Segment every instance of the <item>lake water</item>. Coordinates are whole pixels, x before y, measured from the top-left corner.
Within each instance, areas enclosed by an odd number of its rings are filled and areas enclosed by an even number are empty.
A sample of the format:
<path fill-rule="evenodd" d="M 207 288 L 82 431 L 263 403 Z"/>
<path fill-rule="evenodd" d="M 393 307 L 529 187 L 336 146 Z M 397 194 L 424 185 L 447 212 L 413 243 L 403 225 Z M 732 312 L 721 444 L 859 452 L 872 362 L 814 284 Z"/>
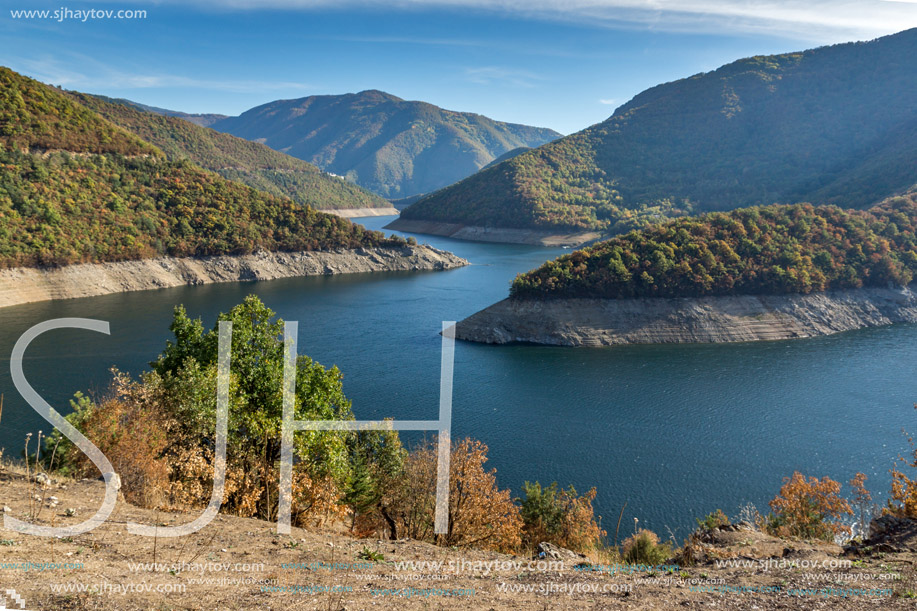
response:
<path fill-rule="evenodd" d="M 793 470 L 844 481 L 862 470 L 883 502 L 893 460 L 908 447 L 901 428 L 917 432 L 917 326 L 902 325 L 808 340 L 722 345 L 630 346 L 604 348 L 456 345 L 453 436 L 484 440 L 501 486 L 518 491 L 523 480 L 598 488 L 597 509 L 607 530 L 612 531 L 622 505 L 627 502 L 621 533 L 631 532 L 634 517 L 664 536 L 671 529 L 681 542 L 699 517 L 719 507 L 732 516 L 748 501 L 762 509 Z M 469 259 L 474 265 L 449 272 L 373 274 L 178 288 L 0 308 L 0 389 L 5 395 L 0 440 L 8 455 L 20 455 L 25 433 L 50 428 L 16 394 L 9 377 L 9 358 L 14 342 L 29 326 L 53 318 L 72 316 L 108 320 L 111 336 L 85 331 L 55 331 L 37 339 L 26 354 L 25 371 L 32 385 L 54 406 L 63 412 L 73 392 L 105 389 L 110 366 L 137 373 L 163 348 L 174 305 L 181 303 L 210 328 L 218 315 L 254 292 L 284 319 L 300 321 L 300 351 L 327 366 L 335 364 L 345 373 L 344 386 L 357 418 L 433 419 L 437 418 L 441 321 L 461 319 L 506 296 L 511 278 L 564 251 L 523 246 L 471 243 L 427 236 L 417 238 Z M 363 224 L 378 230 L 392 218 L 371 218 Z"/>

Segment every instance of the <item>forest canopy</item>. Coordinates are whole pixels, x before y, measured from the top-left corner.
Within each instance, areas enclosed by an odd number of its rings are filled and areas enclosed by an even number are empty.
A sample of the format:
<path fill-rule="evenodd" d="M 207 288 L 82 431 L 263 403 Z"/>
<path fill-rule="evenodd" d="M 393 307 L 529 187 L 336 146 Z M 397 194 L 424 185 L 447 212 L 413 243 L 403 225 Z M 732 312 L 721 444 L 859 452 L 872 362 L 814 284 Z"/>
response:
<path fill-rule="evenodd" d="M 778 203 L 791 204 L 805 201 L 864 209 L 910 187 L 917 175 L 917 64 L 917 28 L 868 42 L 837 45 L 795 53 L 746 58 L 711 71 L 650 88 L 616 110 L 607 120 L 495 165 L 419 200 L 403 212 L 403 218 L 484 226 L 559 231 L 599 230 L 610 235 L 644 227 L 665 217 Z"/>
<path fill-rule="evenodd" d="M 834 206 L 814 206 L 807 204 L 764 206 L 676 219 L 608 240 L 550 261 L 535 270 L 516 276 L 510 291 L 514 298 L 600 298 L 695 297 L 713 295 L 806 293 L 836 289 L 910 284 L 917 272 L 917 191 L 904 196 L 894 197 L 867 211 L 846 211 Z"/>
<path fill-rule="evenodd" d="M 0 67 L 0 267 L 39 266 L 130 260 L 164 255 L 191 256 L 250 253 L 262 249 L 272 251 L 293 251 L 403 244 L 402 239 L 390 238 L 339 218 L 223 178 L 188 161 L 169 161 L 160 149 L 119 128 L 56 89 Z"/>

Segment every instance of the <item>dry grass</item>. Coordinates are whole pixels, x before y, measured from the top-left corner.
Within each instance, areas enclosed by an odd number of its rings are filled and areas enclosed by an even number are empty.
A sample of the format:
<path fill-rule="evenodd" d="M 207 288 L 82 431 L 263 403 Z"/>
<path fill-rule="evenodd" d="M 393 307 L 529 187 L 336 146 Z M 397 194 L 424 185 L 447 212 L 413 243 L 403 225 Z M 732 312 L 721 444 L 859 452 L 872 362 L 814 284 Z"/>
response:
<path fill-rule="evenodd" d="M 391 541 L 354 539 L 340 532 L 294 529 L 291 537 L 276 535 L 276 525 L 254 519 L 221 515 L 197 534 L 176 539 L 134 537 L 126 532 L 127 521 L 168 526 L 191 521 L 197 514 L 161 512 L 139 508 L 121 500 L 110 520 L 95 531 L 70 539 L 51 540 L 8 532 L 0 536 L 0 562 L 82 562 L 82 568 L 38 571 L 0 570 L 0 586 L 17 590 L 28 603 L 27 609 L 114 611 L 153 610 L 258 610 L 459 609 L 710 609 L 756 609 L 764 611 L 795 608 L 844 609 L 913 609 L 913 602 L 902 597 L 872 601 L 832 598 L 805 601 L 778 595 L 692 593 L 686 585 L 655 583 L 659 577 L 677 578 L 681 575 L 612 574 L 594 571 L 512 569 L 483 570 L 484 563 L 530 560 L 481 550 L 454 550 L 411 540 Z M 104 483 L 94 480 L 55 482 L 49 492 L 61 500 L 56 508 L 45 507 L 37 521 L 43 524 L 67 525 L 77 523 L 94 513 L 104 493 Z M 829 580 L 807 580 L 799 570 L 775 569 L 764 572 L 745 569 L 723 569 L 707 564 L 685 569 L 687 577 L 720 579 L 731 585 L 802 587 L 839 587 Z M 793 558 L 836 558 L 841 548 L 790 543 L 756 532 L 751 546 L 743 533 L 732 533 L 717 545 L 724 557 L 769 557 L 790 550 Z M 28 517 L 28 486 L 21 473 L 25 467 L 5 460 L 0 476 L 0 503 L 11 506 L 16 517 Z M 888 554 L 883 558 L 867 559 L 851 573 L 901 572 L 903 578 L 892 585 L 900 593 L 917 590 L 912 564 L 917 558 L 909 554 Z M 243 563 L 261 567 L 252 572 L 131 571 L 129 563 L 149 563 L 155 560 L 161 563 Z M 402 588 L 474 588 L 474 597 L 417 596 L 401 598 L 373 595 L 373 589 Z M 373 563 L 371 567 L 332 571 L 282 568 L 285 563 L 358 563 L 365 547 L 384 556 L 384 561 Z M 394 563 L 401 561 L 477 562 L 476 567 L 460 573 L 413 570 L 399 571 Z M 228 583 L 241 578 L 270 580 L 278 586 L 348 586 L 348 592 L 264 592 L 258 583 Z M 99 589 L 99 584 L 183 587 L 185 592 L 146 592 L 123 595 Z M 96 593 L 54 593 L 51 584 L 95 585 Z M 598 587 L 598 592 L 543 594 L 540 589 L 559 586 Z M 597 550 L 588 560 L 596 564 L 612 565 L 619 559 L 610 551 Z M 632 588 L 630 593 L 601 591 L 604 586 L 626 586 Z M 531 587 L 529 592 L 502 591 L 501 585 Z M 66 508 L 75 508 L 77 516 L 66 516 Z M 209 584 L 194 583 L 200 578 L 215 580 Z"/>

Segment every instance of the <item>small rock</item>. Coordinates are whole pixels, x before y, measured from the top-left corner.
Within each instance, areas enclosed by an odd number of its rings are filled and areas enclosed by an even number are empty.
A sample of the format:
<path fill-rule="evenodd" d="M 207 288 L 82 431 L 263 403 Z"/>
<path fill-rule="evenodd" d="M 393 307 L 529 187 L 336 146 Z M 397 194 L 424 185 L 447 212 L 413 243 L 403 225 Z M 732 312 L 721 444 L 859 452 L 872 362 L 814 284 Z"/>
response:
<path fill-rule="evenodd" d="M 3 505 L 2 510 L 3 513 L 11 513 L 12 511 L 12 510 L 9 506 L 5 505 Z"/>
<path fill-rule="evenodd" d="M 67 508 L 64 513 L 65 513 L 65 516 L 71 517 L 76 515 L 77 511 L 73 508 Z"/>
<path fill-rule="evenodd" d="M 35 475 L 34 479 L 37 483 L 43 487 L 47 487 L 51 485 L 51 479 L 46 473 L 40 472 Z"/>
<path fill-rule="evenodd" d="M 538 543 L 536 556 L 541 559 L 550 559 L 559 560 L 570 559 L 579 561 L 586 559 L 585 555 L 577 553 L 565 548 L 563 548 L 547 542 Z"/>

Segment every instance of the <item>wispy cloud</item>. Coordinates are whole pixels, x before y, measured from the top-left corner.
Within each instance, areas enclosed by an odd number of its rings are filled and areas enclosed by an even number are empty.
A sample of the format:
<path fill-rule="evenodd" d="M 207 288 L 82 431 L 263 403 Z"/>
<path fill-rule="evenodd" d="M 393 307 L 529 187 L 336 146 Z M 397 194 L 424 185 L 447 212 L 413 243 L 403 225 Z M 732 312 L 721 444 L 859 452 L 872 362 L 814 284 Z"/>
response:
<path fill-rule="evenodd" d="M 600 104 L 607 105 L 613 105 L 617 103 L 617 100 L 612 98 L 613 99 L 601 99 L 599 100 Z"/>
<path fill-rule="evenodd" d="M 637 27 L 663 31 L 755 33 L 817 41 L 834 41 L 855 38 L 868 38 L 917 26 L 917 12 L 913 5 L 917 0 L 597 0 L 145 0 L 151 4 L 173 3 L 184 5 L 191 4 L 216 10 L 249 10 L 268 9 L 309 10 L 326 8 L 359 7 L 396 10 L 401 9 L 460 8 L 507 13 L 528 17 L 585 23 L 616 28 Z"/>
<path fill-rule="evenodd" d="M 494 66 L 470 68 L 465 69 L 465 78 L 470 82 L 483 85 L 506 84 L 518 87 L 530 88 L 535 86 L 537 82 L 543 80 L 543 77 L 525 70 L 512 69 Z"/>
<path fill-rule="evenodd" d="M 72 61 L 61 62 L 59 58 L 45 57 L 37 59 L 25 58 L 10 58 L 9 65 L 41 81 L 73 89 L 78 89 L 91 92 L 97 90 L 183 88 L 225 92 L 230 93 L 257 93 L 267 91 L 302 91 L 314 89 L 310 84 L 297 82 L 232 79 L 228 80 L 192 78 L 174 74 L 136 74 L 114 69 L 103 63 L 82 55 L 75 55 Z M 80 69 L 73 68 L 80 65 Z"/>

